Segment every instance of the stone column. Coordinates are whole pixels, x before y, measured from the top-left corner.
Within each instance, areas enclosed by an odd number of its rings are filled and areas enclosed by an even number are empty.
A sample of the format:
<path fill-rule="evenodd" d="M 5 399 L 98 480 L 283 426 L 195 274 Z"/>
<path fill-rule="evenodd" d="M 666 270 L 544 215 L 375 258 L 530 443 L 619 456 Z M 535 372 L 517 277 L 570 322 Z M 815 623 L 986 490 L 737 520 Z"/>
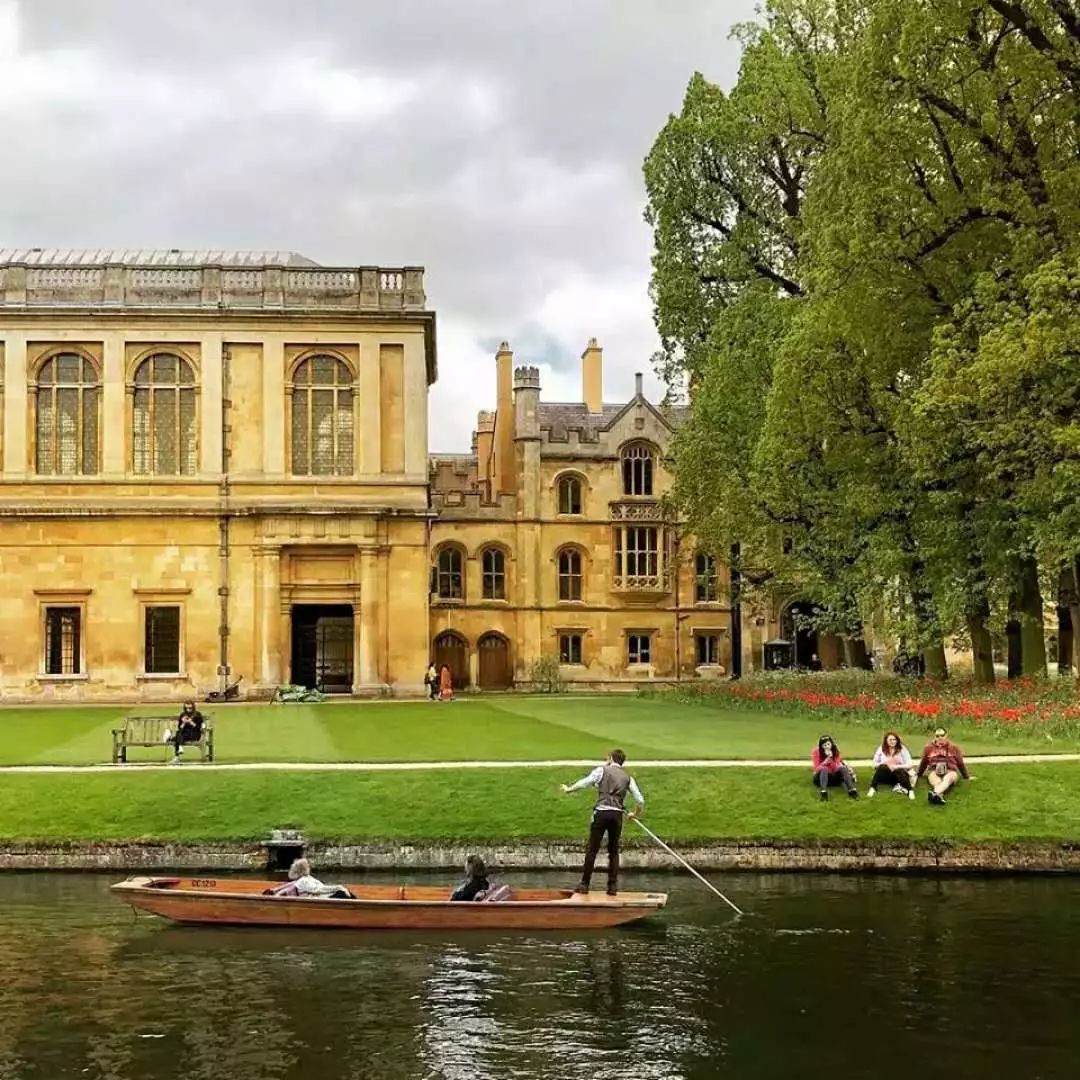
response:
<path fill-rule="evenodd" d="M 208 333 L 203 335 L 201 343 L 200 412 L 200 473 L 207 477 L 219 477 L 223 470 L 222 436 L 223 414 L 223 392 L 222 379 L 223 361 L 222 335 L 218 333 Z"/>
<path fill-rule="evenodd" d="M 427 424 L 427 376 L 424 338 L 421 333 L 411 333 L 404 339 L 404 446 L 405 472 L 410 478 L 423 483 L 427 482 L 428 439 Z"/>
<path fill-rule="evenodd" d="M 27 425 L 28 406 L 27 340 L 25 334 L 6 332 L 5 336 L 4 363 L 4 409 L 3 468 L 8 478 L 24 478 L 27 472 L 28 458 Z"/>
<path fill-rule="evenodd" d="M 256 556 L 256 575 L 258 614 L 257 624 L 259 679 L 263 685 L 274 686 L 285 681 L 282 676 L 281 638 L 280 547 L 271 546 L 253 549 Z"/>
<path fill-rule="evenodd" d="M 380 685 L 379 664 L 380 643 L 379 638 L 381 600 L 379 586 L 379 557 L 376 548 L 364 548 L 359 552 L 360 575 L 360 604 L 354 608 L 354 693 Z"/>
<path fill-rule="evenodd" d="M 283 478 L 285 474 L 285 377 L 283 340 L 279 337 L 268 337 L 262 342 L 263 356 L 263 420 L 264 472 L 267 477 Z"/>
<path fill-rule="evenodd" d="M 378 475 L 382 468 L 381 458 L 380 353 L 378 340 L 370 336 L 359 343 L 358 401 L 359 413 L 357 417 L 358 433 L 358 468 L 360 473 L 366 475 Z"/>
<path fill-rule="evenodd" d="M 100 437 L 102 441 L 102 474 L 108 478 L 120 478 L 127 472 L 126 447 L 127 420 L 125 405 L 125 363 L 123 334 L 117 330 L 104 333 L 103 346 L 103 393 Z"/>

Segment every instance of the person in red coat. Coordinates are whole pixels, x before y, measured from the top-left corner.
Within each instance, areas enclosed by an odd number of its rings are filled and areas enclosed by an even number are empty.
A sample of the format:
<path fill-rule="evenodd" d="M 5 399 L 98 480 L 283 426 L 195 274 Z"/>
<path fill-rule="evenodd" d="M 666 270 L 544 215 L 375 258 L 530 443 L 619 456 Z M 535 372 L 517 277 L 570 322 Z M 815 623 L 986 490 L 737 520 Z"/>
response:
<path fill-rule="evenodd" d="M 820 800 L 828 801 L 828 787 L 842 785 L 851 799 L 858 799 L 858 794 L 854 777 L 849 767 L 843 761 L 839 748 L 830 735 L 822 735 L 812 753 L 813 781 L 820 791 Z"/>

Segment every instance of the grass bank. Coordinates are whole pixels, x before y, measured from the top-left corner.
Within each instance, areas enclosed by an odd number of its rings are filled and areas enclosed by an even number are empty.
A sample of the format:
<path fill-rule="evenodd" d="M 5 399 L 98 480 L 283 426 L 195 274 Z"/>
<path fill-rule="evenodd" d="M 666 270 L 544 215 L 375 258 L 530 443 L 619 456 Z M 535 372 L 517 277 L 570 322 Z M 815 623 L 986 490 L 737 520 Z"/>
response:
<path fill-rule="evenodd" d="M 574 840 L 583 837 L 591 804 L 590 792 L 563 797 L 557 784 L 576 777 L 558 769 L 383 773 L 214 773 L 191 768 L 151 773 L 8 775 L 0 786 L 0 841 L 187 841 L 260 840 L 278 825 L 301 826 L 311 840 L 471 841 Z M 1080 841 L 1080 762 L 1036 765 L 988 765 L 977 768 L 978 782 L 963 786 L 942 809 L 927 806 L 923 786 L 915 803 L 883 790 L 876 799 L 853 802 L 838 793 L 822 805 L 811 787 L 809 773 L 795 768 L 643 769 L 636 773 L 648 800 L 647 824 L 662 836 L 675 842 L 714 840 L 946 839 L 955 842 Z M 628 829 L 628 842 L 646 843 L 637 830 Z"/>
<path fill-rule="evenodd" d="M 724 758 L 743 759 L 807 758 L 821 731 L 829 730 L 848 757 L 869 757 L 882 734 L 879 720 L 853 715 L 817 715 L 798 705 L 768 710 L 727 699 L 680 700 L 668 694 L 645 699 L 618 695 L 583 698 L 526 698 L 509 695 L 439 704 L 424 702 L 359 703 L 279 706 L 255 705 L 206 706 L 215 723 L 216 759 L 222 762 L 259 762 L 530 760 L 600 757 L 613 746 L 622 746 L 632 759 Z M 123 707 L 21 708 L 0 709 L 0 764 L 89 764 L 109 761 L 112 729 L 132 709 Z M 1080 733 L 1050 738 L 1033 728 L 991 729 L 958 719 L 949 728 L 967 754 L 1080 751 Z M 896 726 L 917 751 L 925 738 L 915 725 L 890 716 L 888 726 Z M 129 751 L 131 761 L 164 761 L 170 753 L 163 747 Z M 140 710 L 150 714 L 167 711 L 158 706 Z"/>

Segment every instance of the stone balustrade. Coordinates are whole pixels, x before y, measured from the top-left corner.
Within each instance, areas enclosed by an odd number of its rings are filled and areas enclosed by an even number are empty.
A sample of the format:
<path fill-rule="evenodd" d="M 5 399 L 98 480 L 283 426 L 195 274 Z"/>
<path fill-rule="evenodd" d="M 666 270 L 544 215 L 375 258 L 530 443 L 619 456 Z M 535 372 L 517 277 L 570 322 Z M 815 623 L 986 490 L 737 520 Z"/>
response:
<path fill-rule="evenodd" d="M 322 309 L 350 311 L 423 311 L 426 303 L 422 267 L 383 268 L 379 267 L 341 268 L 276 266 L 233 268 L 211 265 L 193 267 L 109 264 L 68 266 L 9 263 L 0 266 L 0 307 L 53 308 L 69 306 L 131 308 Z"/>

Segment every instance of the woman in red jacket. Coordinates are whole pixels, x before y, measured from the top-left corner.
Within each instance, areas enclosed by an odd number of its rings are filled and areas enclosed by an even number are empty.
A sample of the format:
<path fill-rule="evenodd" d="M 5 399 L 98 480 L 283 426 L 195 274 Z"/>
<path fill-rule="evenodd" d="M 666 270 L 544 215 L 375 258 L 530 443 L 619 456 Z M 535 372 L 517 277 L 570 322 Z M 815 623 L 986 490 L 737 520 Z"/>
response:
<path fill-rule="evenodd" d="M 849 768 L 843 761 L 839 748 L 830 735 L 822 735 L 812 753 L 813 782 L 819 787 L 821 801 L 828 801 L 828 787 L 842 784 L 850 798 L 857 799 L 858 795 L 854 778 Z"/>

